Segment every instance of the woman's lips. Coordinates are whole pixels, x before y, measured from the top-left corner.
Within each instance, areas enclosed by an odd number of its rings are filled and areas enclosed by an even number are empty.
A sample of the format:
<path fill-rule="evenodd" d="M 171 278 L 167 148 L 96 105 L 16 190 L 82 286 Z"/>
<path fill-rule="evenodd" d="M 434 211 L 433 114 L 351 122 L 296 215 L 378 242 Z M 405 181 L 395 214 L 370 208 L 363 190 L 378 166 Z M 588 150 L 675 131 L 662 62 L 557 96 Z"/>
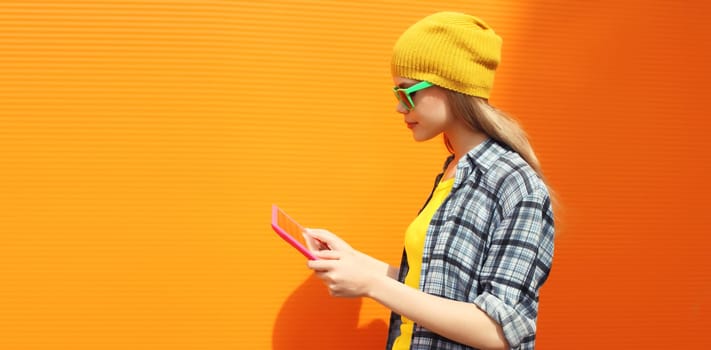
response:
<path fill-rule="evenodd" d="M 406 122 L 408 128 L 411 129 L 416 125 L 418 124 L 415 122 Z"/>

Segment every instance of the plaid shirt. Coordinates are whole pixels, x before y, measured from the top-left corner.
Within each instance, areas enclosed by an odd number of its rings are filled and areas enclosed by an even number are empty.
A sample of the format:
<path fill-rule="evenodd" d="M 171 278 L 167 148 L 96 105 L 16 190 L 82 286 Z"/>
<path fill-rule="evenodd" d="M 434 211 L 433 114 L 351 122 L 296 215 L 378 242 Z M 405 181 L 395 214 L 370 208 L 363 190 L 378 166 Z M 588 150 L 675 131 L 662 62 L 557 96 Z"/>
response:
<path fill-rule="evenodd" d="M 426 293 L 454 300 L 474 303 L 500 325 L 509 344 L 514 349 L 534 349 L 538 309 L 539 289 L 546 279 L 552 265 L 554 225 L 549 195 L 545 185 L 530 166 L 515 152 L 491 138 L 470 151 L 457 165 L 456 176 L 451 193 L 434 214 L 426 235 L 419 288 Z M 433 333 L 415 323 L 410 349 L 472 349 Z M 392 313 L 386 349 L 391 349 L 400 329 L 400 316 Z M 408 270 L 406 257 L 404 252 L 398 279 L 402 282 Z M 449 157 L 445 163 L 445 169 L 454 157 Z M 435 186 L 443 175 L 438 174 Z"/>

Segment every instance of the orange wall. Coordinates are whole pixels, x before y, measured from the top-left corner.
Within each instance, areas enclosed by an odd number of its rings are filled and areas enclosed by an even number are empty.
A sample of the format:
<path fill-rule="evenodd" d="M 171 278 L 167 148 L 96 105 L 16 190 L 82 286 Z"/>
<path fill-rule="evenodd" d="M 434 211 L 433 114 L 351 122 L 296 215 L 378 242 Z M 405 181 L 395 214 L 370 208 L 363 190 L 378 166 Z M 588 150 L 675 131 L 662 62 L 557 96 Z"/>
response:
<path fill-rule="evenodd" d="M 390 89 L 389 54 L 395 39 L 409 24 L 436 10 L 451 9 L 474 13 L 486 19 L 504 39 L 503 61 L 491 101 L 519 118 L 528 131 L 549 179 L 562 201 L 554 270 L 541 295 L 538 347 L 545 349 L 676 348 L 680 345 L 711 345 L 706 334 L 711 312 L 708 206 L 709 185 L 708 116 L 709 6 L 703 1 L 561 1 L 266 1 L 78 1 L 0 3 L 0 323 L 0 349 L 331 349 L 344 342 L 347 348 L 381 348 L 384 341 L 387 311 L 369 300 L 333 300 L 306 269 L 304 259 L 277 238 L 268 226 L 270 205 L 277 202 L 305 225 L 329 228 L 360 249 L 396 265 L 399 261 L 403 231 L 426 197 L 445 154 L 440 140 L 416 145 L 398 116 Z"/>

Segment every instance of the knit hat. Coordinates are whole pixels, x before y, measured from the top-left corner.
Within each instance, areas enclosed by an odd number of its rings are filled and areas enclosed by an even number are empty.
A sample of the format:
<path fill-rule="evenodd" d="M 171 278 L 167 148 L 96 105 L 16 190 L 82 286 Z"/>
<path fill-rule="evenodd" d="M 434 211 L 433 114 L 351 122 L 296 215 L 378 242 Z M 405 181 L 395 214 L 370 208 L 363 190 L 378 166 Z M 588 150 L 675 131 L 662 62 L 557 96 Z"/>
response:
<path fill-rule="evenodd" d="M 411 79 L 428 81 L 438 86 L 469 95 L 489 98 L 494 79 L 494 73 L 500 61 L 502 40 L 488 25 L 479 18 L 462 13 L 452 12 L 440 12 L 428 16 L 414 24 L 403 33 L 395 44 L 391 66 L 393 76 L 398 76 Z"/>

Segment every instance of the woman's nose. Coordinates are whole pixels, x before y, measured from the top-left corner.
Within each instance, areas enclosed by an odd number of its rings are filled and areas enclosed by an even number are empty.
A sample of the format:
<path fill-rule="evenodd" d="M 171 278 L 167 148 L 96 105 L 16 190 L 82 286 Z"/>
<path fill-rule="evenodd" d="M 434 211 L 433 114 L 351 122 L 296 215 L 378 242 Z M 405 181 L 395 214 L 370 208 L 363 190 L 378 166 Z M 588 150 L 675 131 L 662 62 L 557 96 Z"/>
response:
<path fill-rule="evenodd" d="M 396 108 L 396 110 L 398 113 L 405 114 L 409 113 L 409 110 L 402 104 L 404 103 L 398 102 Z"/>

